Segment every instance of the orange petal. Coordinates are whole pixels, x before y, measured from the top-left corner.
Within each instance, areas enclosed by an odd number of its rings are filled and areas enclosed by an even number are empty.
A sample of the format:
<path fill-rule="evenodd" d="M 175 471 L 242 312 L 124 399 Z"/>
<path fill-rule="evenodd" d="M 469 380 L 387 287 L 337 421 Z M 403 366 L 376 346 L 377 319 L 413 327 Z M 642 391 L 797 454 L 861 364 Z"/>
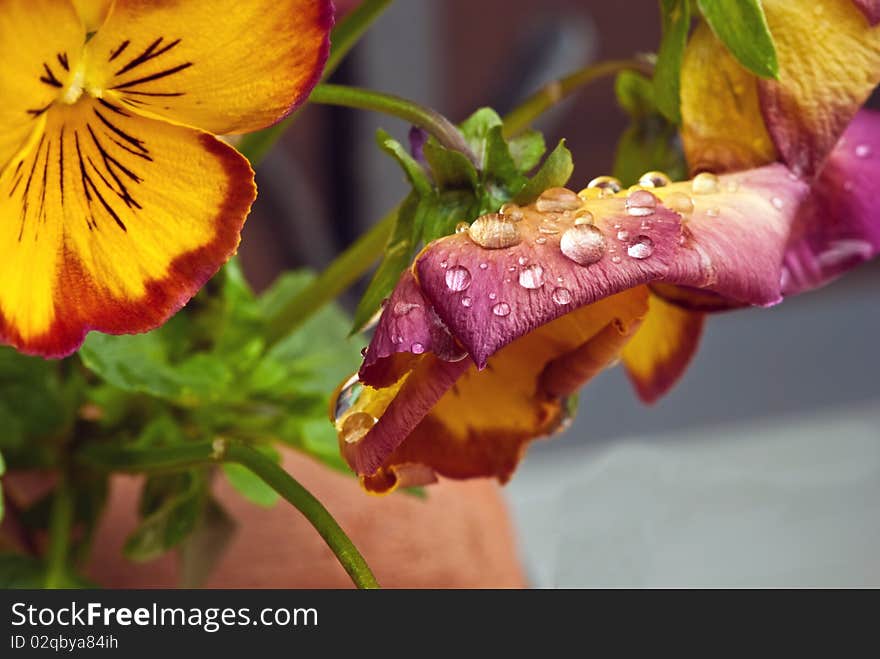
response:
<path fill-rule="evenodd" d="M 225 144 L 205 133 L 137 116 L 105 100 L 82 100 L 74 105 L 56 105 L 46 112 L 46 127 L 14 158 L 0 180 L 0 340 L 28 353 L 54 357 L 68 354 L 79 346 L 88 330 L 116 333 L 144 332 L 157 326 L 187 302 L 236 250 L 241 228 L 255 195 L 252 172 L 246 160 Z"/>
<path fill-rule="evenodd" d="M 97 31 L 104 22 L 113 4 L 114 0 L 72 0 L 73 4 L 77 11 L 87 31 L 91 33 Z"/>
<path fill-rule="evenodd" d="M 653 403 L 672 388 L 683 374 L 697 350 L 702 332 L 705 318 L 703 313 L 686 310 L 655 295 L 649 297 L 649 312 L 630 342 L 623 349 L 622 357 L 627 373 L 641 399 L 647 403 Z"/>
<path fill-rule="evenodd" d="M 318 80 L 329 52 L 329 31 L 332 24 L 332 4 L 327 0 L 196 0 L 156 2 L 143 0 L 117 0 L 107 21 L 88 45 L 89 59 L 88 86 L 113 91 L 127 105 L 145 113 L 217 133 L 251 132 L 277 122 L 304 100 Z"/>

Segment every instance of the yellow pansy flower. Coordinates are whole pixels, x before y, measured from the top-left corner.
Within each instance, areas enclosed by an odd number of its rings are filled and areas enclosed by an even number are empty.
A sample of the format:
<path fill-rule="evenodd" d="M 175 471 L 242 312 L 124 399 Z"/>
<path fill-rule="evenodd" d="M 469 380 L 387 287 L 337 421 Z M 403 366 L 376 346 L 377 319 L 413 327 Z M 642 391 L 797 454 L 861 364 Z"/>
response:
<path fill-rule="evenodd" d="M 328 52 L 332 10 L 329 0 L 0 0 L 0 201 L 0 341 L 27 353 L 59 358 L 76 350 L 90 329 L 110 333 L 137 333 L 155 328 L 186 303 L 236 250 L 242 226 L 257 192 L 247 160 L 213 135 L 255 131 L 277 122 L 304 100 L 318 79 Z"/>

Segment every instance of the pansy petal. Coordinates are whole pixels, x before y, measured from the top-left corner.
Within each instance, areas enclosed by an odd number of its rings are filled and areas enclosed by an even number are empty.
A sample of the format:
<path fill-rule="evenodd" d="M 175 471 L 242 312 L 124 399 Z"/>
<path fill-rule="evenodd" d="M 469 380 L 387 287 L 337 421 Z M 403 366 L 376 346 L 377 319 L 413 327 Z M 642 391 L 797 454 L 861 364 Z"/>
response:
<path fill-rule="evenodd" d="M 0 264 L 0 339 L 23 351 L 46 356 L 63 356 L 77 349 L 89 329 L 121 334 L 152 330 L 185 304 L 236 249 L 242 224 L 255 195 L 251 168 L 241 156 L 211 135 L 134 115 L 105 100 L 83 100 L 73 105 L 56 105 L 46 112 L 46 127 L 11 163 L 0 179 L 0 248 L 3 254 Z"/>
<path fill-rule="evenodd" d="M 880 253 L 880 212 L 875 191 L 880 175 L 880 114 L 863 110 L 854 120 L 828 160 L 801 211 L 785 255 L 783 278 L 783 291 L 785 295 L 791 295 L 823 285 L 848 270 Z"/>
<path fill-rule="evenodd" d="M 852 0 L 854 3 L 864 15 L 872 26 L 876 26 L 880 21 L 880 0 Z"/>
<path fill-rule="evenodd" d="M 718 173 L 739 170 L 762 165 L 776 160 L 776 150 L 765 127 L 760 110 L 756 78 L 738 63 L 706 24 L 702 23 L 696 29 L 688 42 L 682 67 L 681 82 L 682 141 L 689 166 L 694 173 L 706 170 Z"/>
<path fill-rule="evenodd" d="M 623 349 L 622 359 L 628 375 L 643 403 L 653 403 L 670 390 L 682 376 L 698 347 L 704 324 L 705 314 L 688 310 L 671 303 L 656 295 L 651 295 L 649 299 L 649 311 L 636 333 Z"/>
<path fill-rule="evenodd" d="M 798 174 L 814 175 L 821 169 L 821 165 L 855 114 L 880 80 L 880 28 L 872 27 L 851 0 L 812 0 L 808 3 L 774 0 L 763 3 L 773 33 L 779 60 L 780 72 L 778 81 L 761 79 L 758 84 L 763 114 L 769 131 L 785 163 Z"/>
<path fill-rule="evenodd" d="M 73 4 L 77 11 L 87 31 L 91 33 L 97 31 L 106 19 L 113 4 L 114 0 L 72 0 Z"/>
<path fill-rule="evenodd" d="M 542 212 L 533 206 L 521 209 L 522 219 L 510 225 L 518 241 L 509 247 L 486 249 L 473 239 L 475 229 L 434 242 L 417 258 L 416 271 L 421 289 L 437 314 L 481 368 L 489 357 L 505 345 L 556 318 L 610 295 L 665 276 L 676 252 L 681 231 L 679 214 L 658 206 L 649 217 L 628 214 L 624 197 L 584 201 L 569 193 L 578 207 L 566 212 Z M 591 216 L 593 224 L 576 224 Z"/>
<path fill-rule="evenodd" d="M 280 120 L 305 99 L 319 77 L 328 53 L 332 6 L 329 0 L 176 0 L 157 2 L 150 0 L 117 0 L 109 18 L 88 46 L 90 61 L 88 85 L 114 92 L 124 104 L 139 111 L 215 133 L 239 133 L 257 130 Z"/>
<path fill-rule="evenodd" d="M 47 107 L 57 99 L 67 85 L 77 64 L 85 37 L 83 26 L 70 3 L 53 0 L 0 0 L 0 62 L 3 68 L 0 85 L 0 173 L 31 135 L 40 128 L 40 122 Z"/>
<path fill-rule="evenodd" d="M 377 424 L 355 443 L 340 442 L 346 459 L 360 475 L 366 488 L 377 493 L 400 485 L 401 478 L 426 475 L 425 470 L 414 469 L 418 464 L 446 477 L 461 478 L 493 476 L 505 482 L 516 467 L 529 440 L 555 432 L 567 417 L 567 397 L 612 362 L 637 327 L 647 308 L 647 290 L 642 286 L 581 308 L 544 325 L 500 350 L 481 371 L 471 361 L 444 362 L 429 354 L 421 358 L 403 383 L 384 390 L 367 389 L 355 410 L 379 416 Z M 343 417 L 337 427 L 346 425 Z"/>

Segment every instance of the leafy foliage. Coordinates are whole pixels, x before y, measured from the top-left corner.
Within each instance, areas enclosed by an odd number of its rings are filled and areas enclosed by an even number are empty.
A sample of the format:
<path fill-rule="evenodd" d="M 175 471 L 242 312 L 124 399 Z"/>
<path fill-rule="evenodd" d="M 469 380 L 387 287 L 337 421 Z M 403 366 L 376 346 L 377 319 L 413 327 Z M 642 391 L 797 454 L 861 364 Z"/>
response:
<path fill-rule="evenodd" d="M 703 16 L 717 37 L 744 67 L 759 76 L 767 78 L 777 78 L 779 71 L 778 63 L 774 43 L 761 4 L 759 0 L 740 0 L 733 2 L 722 0 L 697 0 L 697 4 Z"/>
<path fill-rule="evenodd" d="M 660 4 L 662 16 L 663 35 L 658 54 L 653 83 L 657 109 L 670 121 L 675 124 L 681 123 L 680 101 L 680 74 L 691 21 L 690 0 L 661 0 Z"/>

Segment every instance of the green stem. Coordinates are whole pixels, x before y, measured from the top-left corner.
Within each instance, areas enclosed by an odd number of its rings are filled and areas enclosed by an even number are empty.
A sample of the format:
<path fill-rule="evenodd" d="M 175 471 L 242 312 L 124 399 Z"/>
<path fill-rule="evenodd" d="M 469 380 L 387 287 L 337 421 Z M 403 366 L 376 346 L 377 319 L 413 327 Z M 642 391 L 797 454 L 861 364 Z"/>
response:
<path fill-rule="evenodd" d="M 378 584 L 369 567 L 357 549 L 333 517 L 316 498 L 280 466 L 258 451 L 240 442 L 227 440 L 216 440 L 157 449 L 135 449 L 105 445 L 87 445 L 80 450 L 77 457 L 82 462 L 94 468 L 117 472 L 140 473 L 165 473 L 218 462 L 230 462 L 239 464 L 250 470 L 303 514 L 330 547 L 345 570 L 359 588 L 378 588 Z"/>
<path fill-rule="evenodd" d="M 395 208 L 335 259 L 325 270 L 275 314 L 269 321 L 267 334 L 270 345 L 275 343 L 298 327 L 314 313 L 342 293 L 370 269 L 384 248 L 393 229 L 399 208 Z"/>
<path fill-rule="evenodd" d="M 374 22 L 390 4 L 392 0 L 366 0 L 336 25 L 331 34 L 331 50 L 321 78 L 325 81 L 338 67 L 344 58 Z M 244 135 L 236 147 L 255 167 L 262 160 L 299 114 L 298 110 L 290 116 L 276 124 L 260 131 Z"/>
<path fill-rule="evenodd" d="M 509 139 L 529 128 L 538 117 L 570 95 L 596 80 L 627 70 L 639 71 L 650 75 L 652 71 L 650 64 L 642 60 L 636 59 L 611 60 L 588 66 L 574 72 L 567 76 L 548 83 L 504 117 L 504 136 Z"/>
<path fill-rule="evenodd" d="M 49 522 L 49 544 L 47 552 L 47 569 L 45 581 L 45 588 L 50 589 L 64 588 L 68 580 L 68 557 L 70 552 L 71 536 L 74 512 L 74 499 L 67 472 L 62 472 L 59 483 L 54 493 Z"/>
<path fill-rule="evenodd" d="M 456 126 L 442 115 L 434 110 L 404 98 L 367 89 L 340 85 L 320 84 L 313 90 L 309 101 L 313 103 L 341 106 L 383 113 L 399 118 L 425 130 L 436 138 L 439 143 L 448 148 L 465 154 L 475 165 L 480 166 L 476 158 Z"/>

